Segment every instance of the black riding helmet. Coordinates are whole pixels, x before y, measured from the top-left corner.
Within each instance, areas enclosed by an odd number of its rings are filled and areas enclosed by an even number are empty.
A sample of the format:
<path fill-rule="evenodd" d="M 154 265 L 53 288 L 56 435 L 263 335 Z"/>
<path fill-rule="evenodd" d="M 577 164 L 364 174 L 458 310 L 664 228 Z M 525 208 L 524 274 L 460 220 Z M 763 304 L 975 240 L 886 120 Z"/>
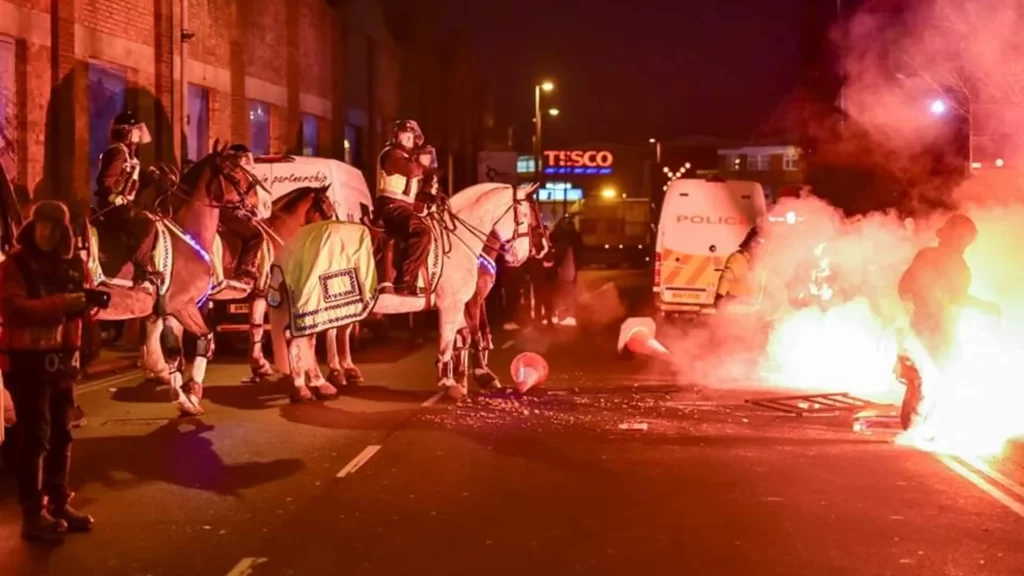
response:
<path fill-rule="evenodd" d="M 393 127 L 391 142 L 392 146 L 398 144 L 398 134 L 405 132 L 411 132 L 415 134 L 413 147 L 416 148 L 423 146 L 424 142 L 424 136 L 417 122 L 413 120 L 398 120 Z"/>

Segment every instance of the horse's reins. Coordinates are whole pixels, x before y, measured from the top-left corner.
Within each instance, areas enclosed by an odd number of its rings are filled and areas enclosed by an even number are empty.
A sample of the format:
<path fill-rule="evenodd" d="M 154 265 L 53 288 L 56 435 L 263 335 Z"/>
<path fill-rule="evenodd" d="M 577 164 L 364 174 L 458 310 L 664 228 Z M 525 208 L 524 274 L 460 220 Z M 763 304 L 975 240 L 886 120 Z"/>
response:
<path fill-rule="evenodd" d="M 438 221 L 442 230 L 450 235 L 454 235 L 471 254 L 473 250 L 457 232 L 456 223 L 460 224 L 482 243 L 481 251 L 488 248 L 506 257 L 510 252 L 509 244 L 525 236 L 531 237 L 533 230 L 529 222 L 525 233 L 520 232 L 521 221 L 519 217 L 520 205 L 524 200 L 517 199 L 513 196 L 513 202 L 498 218 L 495 222 L 499 222 L 513 210 L 514 229 L 512 237 L 506 240 L 491 241 L 492 234 L 481 230 L 453 212 L 450 208 L 447 197 L 442 196 L 443 200 L 438 201 L 441 206 L 439 213 L 432 213 L 427 216 Z M 450 238 L 446 246 L 442 237 L 443 255 L 450 254 L 451 247 Z M 451 222 L 450 226 L 445 220 L 446 213 Z M 534 207 L 530 206 L 529 211 L 535 211 Z M 513 195 L 517 192 L 513 187 Z M 472 255 L 479 257 L 480 253 Z"/>

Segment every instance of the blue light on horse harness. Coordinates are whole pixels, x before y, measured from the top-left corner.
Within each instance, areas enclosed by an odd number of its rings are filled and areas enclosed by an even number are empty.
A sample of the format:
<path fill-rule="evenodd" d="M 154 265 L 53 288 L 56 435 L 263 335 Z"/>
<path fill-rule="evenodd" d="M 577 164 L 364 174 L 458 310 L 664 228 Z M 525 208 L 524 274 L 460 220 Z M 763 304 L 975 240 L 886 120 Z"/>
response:
<path fill-rule="evenodd" d="M 213 270 L 213 265 L 212 258 L 194 238 L 180 227 L 176 227 L 181 236 Z M 211 273 L 210 281 L 205 292 L 197 302 L 197 307 L 201 307 L 206 303 L 214 284 L 214 280 Z"/>
<path fill-rule="evenodd" d="M 488 270 L 492 275 L 496 275 L 496 263 L 492 259 L 485 255 L 481 254 L 478 259 L 480 264 Z"/>

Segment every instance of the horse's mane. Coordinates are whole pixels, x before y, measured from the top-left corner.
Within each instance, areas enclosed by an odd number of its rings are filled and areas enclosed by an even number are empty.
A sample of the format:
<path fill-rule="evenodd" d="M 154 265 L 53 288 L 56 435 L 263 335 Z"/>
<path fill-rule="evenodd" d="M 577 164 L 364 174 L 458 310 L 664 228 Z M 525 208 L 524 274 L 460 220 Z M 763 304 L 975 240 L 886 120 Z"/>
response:
<path fill-rule="evenodd" d="M 196 162 L 181 176 L 180 185 L 186 189 L 191 190 L 195 188 L 199 182 L 200 178 L 209 165 L 213 163 L 216 153 L 209 153 Z"/>
<path fill-rule="evenodd" d="M 511 185 L 499 183 L 481 183 L 472 185 L 451 196 L 449 203 L 453 211 L 458 212 L 481 200 L 481 198 L 496 190 L 502 190 L 506 191 L 511 195 L 514 189 Z"/>

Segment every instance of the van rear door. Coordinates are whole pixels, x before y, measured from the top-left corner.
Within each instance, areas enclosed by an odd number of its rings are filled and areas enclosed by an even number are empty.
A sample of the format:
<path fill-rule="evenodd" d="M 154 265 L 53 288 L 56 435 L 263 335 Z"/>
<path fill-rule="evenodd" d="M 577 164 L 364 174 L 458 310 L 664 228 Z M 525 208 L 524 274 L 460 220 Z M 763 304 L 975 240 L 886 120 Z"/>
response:
<path fill-rule="evenodd" d="M 675 180 L 667 192 L 658 233 L 655 287 L 659 294 L 657 302 L 661 309 L 676 311 L 698 311 L 713 305 L 718 281 L 726 258 L 736 249 L 748 231 L 765 212 L 764 194 L 760 185 L 752 182 L 730 181 Z"/>

